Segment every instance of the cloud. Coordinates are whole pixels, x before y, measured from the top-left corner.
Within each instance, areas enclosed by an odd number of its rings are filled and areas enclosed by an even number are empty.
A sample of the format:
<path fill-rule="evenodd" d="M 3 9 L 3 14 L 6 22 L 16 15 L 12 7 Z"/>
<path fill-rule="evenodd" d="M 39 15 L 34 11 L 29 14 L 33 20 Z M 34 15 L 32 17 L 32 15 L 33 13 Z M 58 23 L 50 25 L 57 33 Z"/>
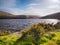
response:
<path fill-rule="evenodd" d="M 43 16 L 47 15 L 51 13 L 60 12 L 60 0 L 40 0 L 42 1 L 38 0 L 34 0 L 38 2 L 33 3 L 28 5 L 28 8 L 26 13 L 26 15 L 28 11 L 28 14 L 31 14 Z"/>
<path fill-rule="evenodd" d="M 7 7 L 5 8 L 9 7 L 8 8 L 15 6 L 15 4 L 16 0 L 0 0 L 0 7 Z"/>
<path fill-rule="evenodd" d="M 13 14 L 18 15 L 23 14 L 25 11 L 18 8 L 9 8 L 8 11 L 9 12 Z"/>
<path fill-rule="evenodd" d="M 4 10 L 5 7 L 5 11 L 7 11 L 13 14 L 19 15 L 20 14 L 35 15 L 41 16 L 45 16 L 52 13 L 59 12 L 60 12 L 60 0 L 33 0 L 33 2 L 28 4 L 27 3 L 27 8 L 24 10 L 23 10 L 14 6 L 16 6 L 16 1 L 18 0 L 3 0 L 4 2 L 0 4 L 0 9 L 2 10 Z M 1 4 L 2 4 L 2 5 L 1 6 Z M 2 9 L 2 8 L 3 8 L 4 9 Z"/>
<path fill-rule="evenodd" d="M 15 7 L 16 13 L 15 14 L 21 14 L 32 15 L 45 16 L 52 13 L 59 12 L 60 12 L 60 7 L 59 9 L 60 5 L 60 0 L 34 0 L 36 1 L 27 5 L 27 9 L 26 10 L 16 9 Z M 20 12 L 21 13 L 19 13 L 19 12 Z"/>
<path fill-rule="evenodd" d="M 0 0 L 0 11 L 4 11 L 9 12 L 7 11 L 12 12 L 8 10 L 12 9 L 16 4 L 15 5 L 16 1 L 17 0 Z"/>

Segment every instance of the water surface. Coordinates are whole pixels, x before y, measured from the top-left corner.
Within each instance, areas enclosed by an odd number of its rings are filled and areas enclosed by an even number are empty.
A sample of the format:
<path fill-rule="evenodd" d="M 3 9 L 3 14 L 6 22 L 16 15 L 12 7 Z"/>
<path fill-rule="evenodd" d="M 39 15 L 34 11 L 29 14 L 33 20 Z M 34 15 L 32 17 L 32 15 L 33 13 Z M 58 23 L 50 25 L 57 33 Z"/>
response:
<path fill-rule="evenodd" d="M 54 19 L 0 19 L 0 30 L 3 29 L 12 29 L 17 30 L 24 29 L 32 25 L 32 24 L 41 23 L 54 23 L 54 24 L 58 22 L 58 20 Z"/>

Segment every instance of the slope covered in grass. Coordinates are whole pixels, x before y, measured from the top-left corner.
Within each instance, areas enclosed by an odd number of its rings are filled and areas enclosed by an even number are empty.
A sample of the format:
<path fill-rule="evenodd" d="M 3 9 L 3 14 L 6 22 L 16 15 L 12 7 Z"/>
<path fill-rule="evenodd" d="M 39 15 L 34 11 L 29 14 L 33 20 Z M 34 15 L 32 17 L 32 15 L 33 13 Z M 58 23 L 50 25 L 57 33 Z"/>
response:
<path fill-rule="evenodd" d="M 59 40 L 60 42 L 60 37 L 59 39 L 60 35 L 60 33 L 57 28 L 56 30 L 55 27 L 53 25 L 49 24 L 44 24 L 41 23 L 33 25 L 25 30 L 21 31 L 20 33 L 24 34 L 21 36 L 23 37 L 21 37 L 16 41 L 14 45 L 54 45 L 52 44 L 56 45 L 54 44 L 58 45 L 57 40 L 60 44 Z M 51 43 L 49 43 L 50 40 Z M 60 29 L 59 28 L 59 30 L 60 30 Z M 58 34 L 59 34 L 59 35 L 58 36 Z M 56 40 L 56 41 L 55 42 L 55 40 Z"/>
<path fill-rule="evenodd" d="M 55 28 L 55 26 L 51 24 L 47 24 L 39 23 L 40 24 L 35 24 L 28 28 L 20 31 L 20 32 L 15 33 L 8 35 L 4 36 L 0 36 L 0 45 L 60 45 L 60 29 L 59 28 Z"/>

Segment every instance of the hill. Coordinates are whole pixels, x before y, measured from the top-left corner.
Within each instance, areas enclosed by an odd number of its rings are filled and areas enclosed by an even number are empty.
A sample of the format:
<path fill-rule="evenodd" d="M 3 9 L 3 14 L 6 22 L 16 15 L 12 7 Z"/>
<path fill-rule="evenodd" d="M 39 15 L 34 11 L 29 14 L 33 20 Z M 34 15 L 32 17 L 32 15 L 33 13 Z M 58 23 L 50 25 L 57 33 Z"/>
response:
<path fill-rule="evenodd" d="M 42 17 L 40 18 L 44 19 L 59 19 L 60 21 L 60 12 L 52 14 Z"/>
<path fill-rule="evenodd" d="M 28 44 L 33 45 L 34 44 L 35 45 L 39 45 L 38 41 L 40 41 L 40 39 L 44 34 L 45 32 L 52 31 L 55 29 L 53 25 L 48 24 L 44 24 L 41 23 L 33 25 L 32 26 L 24 30 L 20 31 L 21 32 L 19 33 L 23 35 L 18 39 L 14 45 L 30 45 Z M 27 43 L 26 44 L 26 42 L 27 42 Z"/>
<path fill-rule="evenodd" d="M 0 19 L 5 19 L 10 18 L 14 18 L 14 15 L 6 12 L 0 11 Z"/>
<path fill-rule="evenodd" d="M 14 15 L 7 12 L 1 11 L 0 12 L 0 19 L 37 19 L 41 17 L 29 15 Z"/>
<path fill-rule="evenodd" d="M 18 15 L 14 18 L 17 19 L 39 19 L 41 17 L 30 15 Z"/>
<path fill-rule="evenodd" d="M 0 12 L 0 19 L 59 19 L 60 21 L 60 12 L 48 15 L 43 17 L 30 15 L 14 15 L 7 12 L 1 11 Z"/>

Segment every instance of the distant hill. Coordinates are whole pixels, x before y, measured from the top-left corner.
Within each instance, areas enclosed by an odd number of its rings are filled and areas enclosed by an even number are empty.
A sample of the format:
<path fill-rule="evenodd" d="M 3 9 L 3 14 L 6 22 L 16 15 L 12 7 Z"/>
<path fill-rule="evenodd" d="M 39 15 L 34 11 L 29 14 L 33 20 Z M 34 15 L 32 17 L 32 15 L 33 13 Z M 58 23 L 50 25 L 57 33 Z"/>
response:
<path fill-rule="evenodd" d="M 29 15 L 14 15 L 7 12 L 0 11 L 0 19 L 37 19 L 41 17 Z"/>
<path fill-rule="evenodd" d="M 2 11 L 0 11 L 0 17 L 1 15 L 5 16 L 3 15 L 8 16 L 8 15 L 11 16 L 12 14 Z"/>
<path fill-rule="evenodd" d="M 7 12 L 1 11 L 0 12 L 0 19 L 59 19 L 60 21 L 60 12 L 52 14 L 42 17 L 35 15 L 36 16 L 32 15 L 14 15 Z"/>
<path fill-rule="evenodd" d="M 6 12 L 0 11 L 0 19 L 12 18 L 14 17 L 14 15 Z"/>
<path fill-rule="evenodd" d="M 17 19 L 39 19 L 41 17 L 29 15 L 18 15 L 14 18 Z"/>
<path fill-rule="evenodd" d="M 60 21 L 60 12 L 52 14 L 42 17 L 42 19 L 59 19 Z"/>

